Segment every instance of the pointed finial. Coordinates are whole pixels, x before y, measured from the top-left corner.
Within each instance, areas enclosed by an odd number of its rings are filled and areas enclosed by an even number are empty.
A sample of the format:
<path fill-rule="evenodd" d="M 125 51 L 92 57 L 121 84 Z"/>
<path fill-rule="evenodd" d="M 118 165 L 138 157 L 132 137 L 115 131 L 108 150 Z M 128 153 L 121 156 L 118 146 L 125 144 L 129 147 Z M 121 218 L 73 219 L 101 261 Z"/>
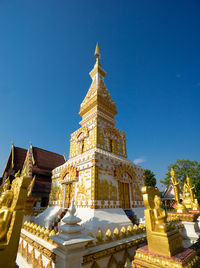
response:
<path fill-rule="evenodd" d="M 99 46 L 97 41 L 95 52 L 94 54 L 97 60 L 98 58 L 99 60 L 100 56 L 101 56 Z"/>
<path fill-rule="evenodd" d="M 63 155 L 65 162 L 66 162 L 65 152 Z"/>
<path fill-rule="evenodd" d="M 187 174 L 186 180 L 189 185 L 190 182 L 190 178 Z"/>
<path fill-rule="evenodd" d="M 12 141 L 11 151 L 12 155 L 12 163 L 11 164 L 13 169 L 14 167 L 14 142 Z"/>
<path fill-rule="evenodd" d="M 10 179 L 8 176 L 3 185 L 3 191 L 9 190 L 10 186 Z"/>
<path fill-rule="evenodd" d="M 170 173 L 172 177 L 175 177 L 175 173 L 173 169 L 174 168 L 171 168 L 171 172 Z"/>
<path fill-rule="evenodd" d="M 15 174 L 15 178 L 20 177 L 20 170 L 17 170 L 19 171 Z"/>
<path fill-rule="evenodd" d="M 75 212 L 76 212 L 75 203 L 74 205 L 75 201 L 73 197 L 72 200 L 70 208 L 68 209 L 70 216 L 74 216 Z"/>

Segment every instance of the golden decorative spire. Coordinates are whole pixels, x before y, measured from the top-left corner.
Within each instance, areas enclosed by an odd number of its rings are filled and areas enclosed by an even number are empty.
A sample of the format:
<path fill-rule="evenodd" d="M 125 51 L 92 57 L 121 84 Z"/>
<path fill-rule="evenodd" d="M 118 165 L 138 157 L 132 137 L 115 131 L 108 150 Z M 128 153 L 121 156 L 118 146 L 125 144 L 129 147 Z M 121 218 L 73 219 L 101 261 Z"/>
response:
<path fill-rule="evenodd" d="M 30 197 L 35 183 L 36 177 L 35 175 L 29 185 L 28 190 L 27 196 Z"/>
<path fill-rule="evenodd" d="M 12 142 L 12 150 L 11 148 L 12 152 L 12 168 L 14 168 L 14 142 Z"/>
<path fill-rule="evenodd" d="M 94 54 L 96 58 L 96 59 L 100 59 L 101 55 L 98 43 L 97 41 L 95 52 Z"/>
<path fill-rule="evenodd" d="M 95 107 L 101 107 L 100 110 L 104 109 L 105 111 L 110 113 L 111 122 L 114 118 L 114 115 L 117 114 L 116 106 L 109 93 L 104 83 L 104 78 L 106 75 L 106 73 L 101 66 L 100 62 L 99 61 L 101 55 L 98 43 L 97 41 L 96 49 L 94 54 L 96 58 L 96 62 L 91 72 L 90 71 L 90 75 L 92 79 L 92 83 L 81 105 L 79 114 L 83 117 L 88 111 Z"/>
<path fill-rule="evenodd" d="M 94 55 L 95 55 L 96 61 L 96 62 L 93 69 L 90 73 L 90 75 L 93 80 L 97 78 L 98 81 L 100 77 L 101 75 L 101 78 L 104 78 L 106 74 L 106 73 L 102 68 L 99 60 L 101 56 L 100 50 L 99 47 L 98 42 L 97 42 Z"/>

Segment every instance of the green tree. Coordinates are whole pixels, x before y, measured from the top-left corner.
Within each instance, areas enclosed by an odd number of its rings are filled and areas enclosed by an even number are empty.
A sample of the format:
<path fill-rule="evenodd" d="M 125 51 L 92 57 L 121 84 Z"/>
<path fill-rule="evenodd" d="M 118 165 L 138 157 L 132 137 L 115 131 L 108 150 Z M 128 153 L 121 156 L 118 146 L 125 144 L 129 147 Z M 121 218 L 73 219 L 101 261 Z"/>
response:
<path fill-rule="evenodd" d="M 155 187 L 156 183 L 156 180 L 155 175 L 151 170 L 147 169 L 145 169 L 145 174 L 144 172 L 145 176 L 145 185 L 147 186 L 151 186 Z"/>
<path fill-rule="evenodd" d="M 198 197 L 200 194 L 200 163 L 196 162 L 198 161 L 182 160 L 178 160 L 173 164 L 169 165 L 168 170 L 168 171 L 166 174 L 166 176 L 163 181 L 160 182 L 166 185 L 168 185 L 170 181 L 171 177 L 171 176 L 170 172 L 172 168 L 174 169 L 176 176 L 177 179 L 180 180 L 180 185 L 182 188 L 186 180 L 186 177 L 189 176 L 191 180 L 191 183 L 195 185 L 195 192 Z"/>

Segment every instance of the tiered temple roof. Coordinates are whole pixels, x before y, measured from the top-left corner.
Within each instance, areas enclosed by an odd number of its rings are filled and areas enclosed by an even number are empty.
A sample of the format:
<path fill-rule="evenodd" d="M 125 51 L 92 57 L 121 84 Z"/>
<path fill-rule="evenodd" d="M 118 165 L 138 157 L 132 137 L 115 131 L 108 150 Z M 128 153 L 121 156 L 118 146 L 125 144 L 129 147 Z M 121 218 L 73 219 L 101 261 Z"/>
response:
<path fill-rule="evenodd" d="M 19 170 L 25 174 L 23 175 L 29 175 L 32 179 L 35 175 L 36 179 L 32 193 L 33 196 L 38 197 L 45 198 L 47 204 L 48 200 L 48 196 L 50 192 L 51 184 L 51 175 L 52 175 L 51 171 L 58 166 L 64 164 L 65 160 L 64 156 L 59 154 L 42 149 L 31 145 L 28 150 L 12 145 L 10 153 L 4 171 L 2 175 L 3 179 L 7 178 L 9 176 L 11 180 L 14 178 L 14 174 Z"/>

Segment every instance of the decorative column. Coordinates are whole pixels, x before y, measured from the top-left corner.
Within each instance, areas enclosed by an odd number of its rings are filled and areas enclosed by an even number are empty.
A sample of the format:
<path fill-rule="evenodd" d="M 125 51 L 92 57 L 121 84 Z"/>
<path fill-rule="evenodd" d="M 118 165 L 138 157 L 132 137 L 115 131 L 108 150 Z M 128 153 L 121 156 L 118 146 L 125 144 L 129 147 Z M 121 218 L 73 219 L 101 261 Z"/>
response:
<path fill-rule="evenodd" d="M 65 204 L 66 192 L 66 183 L 64 183 L 63 197 L 62 204 L 62 208 L 64 209 L 65 208 Z"/>
<path fill-rule="evenodd" d="M 56 268 L 81 268 L 82 266 L 82 258 L 85 252 L 85 245 L 89 242 L 93 240 L 93 238 L 86 236 L 81 233 L 84 228 L 80 225 L 78 224 L 81 220 L 81 219 L 75 216 L 76 209 L 74 203 L 74 198 L 68 211 L 66 216 L 62 220 L 64 224 L 58 228 L 60 233 L 57 235 L 49 237 L 58 244 L 58 247 L 54 249 L 54 251 L 56 255 Z"/>

